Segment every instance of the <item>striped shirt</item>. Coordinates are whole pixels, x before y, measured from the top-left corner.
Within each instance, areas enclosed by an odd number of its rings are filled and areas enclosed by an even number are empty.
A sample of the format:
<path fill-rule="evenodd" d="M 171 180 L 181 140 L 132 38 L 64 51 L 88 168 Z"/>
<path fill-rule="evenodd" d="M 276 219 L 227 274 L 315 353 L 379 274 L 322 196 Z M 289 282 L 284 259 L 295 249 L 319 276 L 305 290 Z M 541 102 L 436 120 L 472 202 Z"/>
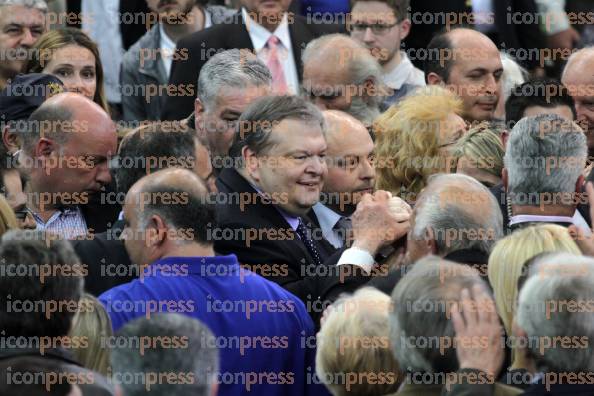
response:
<path fill-rule="evenodd" d="M 87 234 L 87 225 L 81 210 L 78 206 L 62 208 L 56 211 L 47 222 L 44 223 L 37 213 L 32 213 L 37 225 L 36 230 L 50 232 L 64 239 L 72 239 Z"/>

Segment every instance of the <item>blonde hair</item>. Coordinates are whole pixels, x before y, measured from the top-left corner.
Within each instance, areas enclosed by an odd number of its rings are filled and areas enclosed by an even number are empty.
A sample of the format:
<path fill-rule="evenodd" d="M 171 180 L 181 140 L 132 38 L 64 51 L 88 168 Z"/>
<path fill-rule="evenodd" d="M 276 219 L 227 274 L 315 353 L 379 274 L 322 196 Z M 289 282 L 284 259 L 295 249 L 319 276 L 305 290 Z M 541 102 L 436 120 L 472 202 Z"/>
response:
<path fill-rule="evenodd" d="M 458 141 L 454 149 L 453 155 L 456 160 L 453 164 L 455 166 L 461 157 L 466 157 L 476 164 L 477 169 L 482 170 L 497 177 L 501 177 L 501 173 L 504 166 L 503 159 L 505 152 L 501 141 L 498 135 L 490 129 L 488 123 L 481 123 L 473 128 Z"/>
<path fill-rule="evenodd" d="M 1 236 L 8 231 L 12 229 L 17 229 L 19 228 L 15 213 L 10 206 L 8 202 L 4 196 L 0 194 L 0 236 Z"/>
<path fill-rule="evenodd" d="M 451 113 L 460 114 L 462 110 L 462 102 L 455 94 L 448 90 L 439 86 L 430 86 L 419 89 L 396 105 L 391 107 L 377 119 L 373 129 L 377 133 L 376 146 L 376 188 L 389 191 L 409 201 L 415 201 L 408 198 L 403 194 L 418 194 L 424 187 L 429 176 L 449 168 L 439 163 L 445 160 L 439 154 L 439 143 L 440 121 L 445 120 Z"/>
<path fill-rule="evenodd" d="M 493 249 L 488 261 L 488 277 L 493 290 L 498 312 L 503 322 L 506 332 L 510 336 L 513 319 L 516 311 L 516 303 L 519 292 L 517 288 L 518 280 L 527 269 L 523 267 L 527 261 L 537 255 L 549 252 L 566 252 L 581 255 L 581 251 L 571 237 L 567 229 L 561 226 L 552 224 L 540 224 L 542 225 L 531 226 L 517 231 L 498 241 Z"/>
<path fill-rule="evenodd" d="M 395 359 L 390 341 L 388 316 L 391 309 L 391 300 L 389 296 L 373 288 L 368 287 L 359 290 L 350 296 L 339 299 L 329 308 L 329 312 L 317 336 L 316 369 L 317 375 L 334 396 L 353 394 L 361 396 L 382 395 L 396 392 L 402 380 L 398 364 Z M 378 381 L 369 381 L 368 373 L 374 373 Z"/>
<path fill-rule="evenodd" d="M 79 363 L 87 368 L 98 372 L 107 377 L 108 373 L 110 355 L 108 347 L 101 340 L 113 336 L 111 321 L 105 309 L 96 297 L 84 292 L 79 304 L 80 309 L 74 317 L 70 333 L 70 337 L 75 337 L 84 338 L 88 342 L 78 348 L 73 348 L 73 352 Z"/>

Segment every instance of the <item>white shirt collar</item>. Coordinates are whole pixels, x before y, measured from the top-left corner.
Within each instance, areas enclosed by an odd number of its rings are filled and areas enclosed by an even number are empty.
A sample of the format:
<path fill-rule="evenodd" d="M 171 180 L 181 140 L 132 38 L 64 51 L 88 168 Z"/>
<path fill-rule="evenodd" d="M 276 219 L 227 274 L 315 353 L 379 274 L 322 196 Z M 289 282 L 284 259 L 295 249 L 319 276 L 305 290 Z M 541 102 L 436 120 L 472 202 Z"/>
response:
<path fill-rule="evenodd" d="M 213 25 L 212 23 L 212 19 L 210 14 L 206 8 L 203 9 L 203 10 L 205 18 L 204 23 L 204 29 L 211 27 Z"/>
<path fill-rule="evenodd" d="M 175 49 L 176 45 L 169 37 L 166 33 L 164 29 L 162 24 L 159 24 L 160 34 L 160 42 L 159 44 L 161 48 L 169 50 L 171 49 Z"/>
<path fill-rule="evenodd" d="M 242 7 L 242 15 L 247 29 L 256 53 L 262 50 L 265 46 L 269 38 L 274 35 L 278 38 L 285 48 L 290 50 L 292 48 L 288 23 L 287 13 L 284 14 L 281 22 L 273 33 L 270 32 L 249 16 L 246 9 Z"/>
<path fill-rule="evenodd" d="M 519 223 L 534 222 L 559 223 L 566 223 L 573 224 L 578 227 L 584 231 L 587 236 L 591 235 L 592 233 L 587 223 L 581 214 L 577 209 L 572 217 L 564 216 L 551 216 L 529 215 L 518 215 L 510 217 L 509 226 Z"/>
<path fill-rule="evenodd" d="M 418 76 L 412 75 L 417 71 L 405 52 L 401 50 L 401 62 L 393 69 L 384 75 L 384 83 L 393 89 L 397 90 L 401 88 L 404 83 L 410 83 L 416 85 L 424 85 L 424 76 L 422 76 L 422 71 Z"/>

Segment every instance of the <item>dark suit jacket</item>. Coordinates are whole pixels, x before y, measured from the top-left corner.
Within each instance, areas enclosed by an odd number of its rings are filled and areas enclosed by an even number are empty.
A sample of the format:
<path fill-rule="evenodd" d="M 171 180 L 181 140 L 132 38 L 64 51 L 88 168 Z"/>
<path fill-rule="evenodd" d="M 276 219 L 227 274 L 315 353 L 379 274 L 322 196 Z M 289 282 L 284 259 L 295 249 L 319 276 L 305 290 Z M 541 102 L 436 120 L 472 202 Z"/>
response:
<path fill-rule="evenodd" d="M 255 272 L 280 285 L 303 300 L 315 321 L 323 311 L 320 303 L 343 291 L 353 291 L 369 279 L 359 267 L 348 265 L 339 267 L 344 272 L 338 273 L 335 264 L 340 253 L 335 251 L 331 245 L 321 237 L 321 232 L 314 231 L 314 238 L 318 243 L 321 255 L 327 257 L 321 268 L 316 266 L 307 248 L 295 234 L 279 211 L 271 203 L 265 203 L 255 190 L 236 170 L 227 168 L 222 171 L 217 182 L 218 191 L 228 197 L 230 202 L 217 204 L 217 227 L 226 232 L 222 236 L 213 233 L 215 251 L 219 254 L 236 254 L 240 263 L 246 265 Z M 251 204 L 240 205 L 236 196 L 250 197 L 254 199 Z M 249 232 L 252 236 L 249 240 L 245 237 Z"/>
<path fill-rule="evenodd" d="M 253 52 L 254 48 L 242 17 L 239 12 L 226 24 L 220 24 L 182 38 L 177 45 L 177 51 L 181 54 L 187 50 L 187 60 L 174 60 L 169 81 L 170 86 L 179 87 L 183 84 L 186 88 L 187 95 L 167 96 L 161 117 L 164 120 L 179 120 L 187 118 L 194 109 L 194 101 L 196 97 L 196 85 L 201 68 L 212 56 L 219 52 L 230 49 L 247 49 Z M 304 17 L 295 15 L 293 24 L 289 25 L 293 52 L 298 73 L 300 80 L 302 75 L 302 69 L 301 54 L 308 42 L 324 34 L 342 31 L 340 26 L 328 24 L 308 24 Z"/>
<path fill-rule="evenodd" d="M 559 396 L 563 395 L 581 396 L 590 396 L 594 395 L 594 384 L 587 383 L 585 384 L 577 384 L 573 385 L 569 384 L 550 384 L 550 389 L 548 392 L 544 384 L 535 384 L 528 388 L 520 396 Z M 583 378 L 587 381 L 587 377 Z"/>
<path fill-rule="evenodd" d="M 497 44 L 500 48 L 526 48 L 545 48 L 545 39 L 538 24 L 529 24 L 523 23 L 515 24 L 511 19 L 512 15 L 521 20 L 523 14 L 535 16 L 537 10 L 534 0 L 497 0 L 493 2 L 494 21 L 496 28 Z M 421 49 L 426 48 L 433 35 L 446 27 L 443 21 L 443 14 L 454 13 L 459 16 L 466 14 L 462 23 L 469 24 L 468 15 L 473 11 L 466 0 L 413 0 L 411 4 L 412 28 L 410 34 L 405 41 L 408 48 Z M 530 68 L 538 66 L 538 60 L 529 60 L 521 63 Z M 422 56 L 421 59 L 412 59 L 415 66 L 423 68 L 423 61 Z M 433 23 L 422 23 L 422 21 L 430 22 L 429 15 Z M 505 42 L 505 47 L 501 44 Z"/>
<path fill-rule="evenodd" d="M 117 221 L 109 231 L 93 235 L 93 239 L 79 240 L 73 241 L 73 246 L 75 251 L 81 260 L 81 263 L 87 266 L 87 275 L 85 278 L 85 291 L 97 297 L 104 292 L 114 287 L 131 281 L 137 277 L 137 271 L 135 266 L 131 263 L 123 242 L 119 237 L 123 228 L 123 222 Z"/>

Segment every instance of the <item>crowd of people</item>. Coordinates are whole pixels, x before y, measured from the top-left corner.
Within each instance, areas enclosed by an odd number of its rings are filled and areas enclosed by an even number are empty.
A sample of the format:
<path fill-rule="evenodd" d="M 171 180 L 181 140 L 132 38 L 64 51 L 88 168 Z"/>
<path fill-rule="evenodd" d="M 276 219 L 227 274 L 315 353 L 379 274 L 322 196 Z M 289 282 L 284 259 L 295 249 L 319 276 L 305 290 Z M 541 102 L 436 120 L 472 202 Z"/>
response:
<path fill-rule="evenodd" d="M 594 7 L 589 0 L 352 0 L 348 1 L 298 0 L 0 0 L 0 395 L 113 396 L 161 395 L 367 396 L 416 395 L 594 395 L 594 218 Z"/>

